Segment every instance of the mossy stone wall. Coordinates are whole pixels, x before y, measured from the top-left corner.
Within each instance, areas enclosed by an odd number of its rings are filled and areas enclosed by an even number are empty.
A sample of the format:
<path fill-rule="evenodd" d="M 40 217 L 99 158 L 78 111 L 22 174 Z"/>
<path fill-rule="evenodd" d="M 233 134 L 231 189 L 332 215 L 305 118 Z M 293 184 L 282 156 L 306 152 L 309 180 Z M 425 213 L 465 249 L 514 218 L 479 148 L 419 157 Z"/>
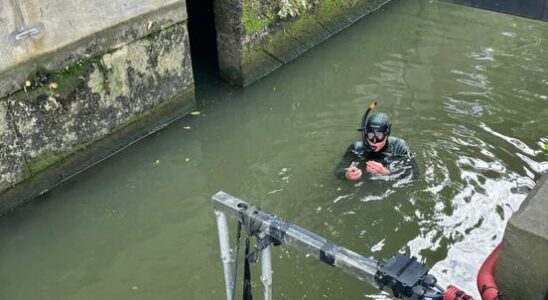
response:
<path fill-rule="evenodd" d="M 194 87 L 186 20 L 153 33 L 145 37 L 76 62 L 57 69 L 49 69 L 39 66 L 29 73 L 24 88 L 0 100 L 0 137 L 3 141 L 0 147 L 0 213 L 36 195 L 84 169 L 170 121 L 185 114 L 195 106 Z"/>
<path fill-rule="evenodd" d="M 237 85 L 245 86 L 275 70 L 304 52 L 341 30 L 347 27 L 365 15 L 385 4 L 389 0 L 276 0 L 272 1 L 262 0 L 215 0 L 215 13 L 220 70 L 221 76 L 226 80 Z"/>

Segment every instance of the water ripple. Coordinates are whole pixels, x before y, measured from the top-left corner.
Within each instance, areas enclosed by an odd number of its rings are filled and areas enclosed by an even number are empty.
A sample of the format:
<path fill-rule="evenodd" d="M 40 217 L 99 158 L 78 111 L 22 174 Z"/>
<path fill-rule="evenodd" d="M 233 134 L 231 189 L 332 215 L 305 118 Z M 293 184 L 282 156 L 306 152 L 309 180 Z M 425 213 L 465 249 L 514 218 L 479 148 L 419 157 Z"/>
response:
<path fill-rule="evenodd" d="M 528 155 L 534 156 L 539 154 L 543 152 L 539 150 L 537 151 L 536 151 L 532 149 L 523 142 L 516 138 L 510 137 L 497 132 L 492 129 L 484 123 L 480 123 L 479 127 L 483 129 L 487 132 L 492 134 L 504 140 L 515 147 L 515 148 Z"/>

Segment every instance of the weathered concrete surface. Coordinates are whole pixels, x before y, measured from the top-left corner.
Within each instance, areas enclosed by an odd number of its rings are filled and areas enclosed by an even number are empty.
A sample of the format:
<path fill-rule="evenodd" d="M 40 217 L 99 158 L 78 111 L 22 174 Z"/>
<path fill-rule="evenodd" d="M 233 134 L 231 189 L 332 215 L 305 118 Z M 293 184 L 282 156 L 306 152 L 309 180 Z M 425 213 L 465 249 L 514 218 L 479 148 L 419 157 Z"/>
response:
<path fill-rule="evenodd" d="M 186 20 L 186 9 L 184 1 L 176 0 L 96 0 L 92 1 L 70 0 L 0 0 L 0 98 L 5 97 L 8 93 L 21 89 L 25 78 L 38 64 L 51 70 L 104 52 L 109 49 L 117 48 L 164 28 Z M 10 42 L 10 35 L 40 22 L 44 23 L 45 29 L 40 38 L 30 38 L 17 46 Z"/>
<path fill-rule="evenodd" d="M 0 191 L 5 190 L 14 185 L 22 178 L 25 176 L 24 171 L 24 159 L 22 154 L 20 142 L 13 126 L 13 121 L 8 113 L 8 110 L 5 102 L 0 101 L 0 141 L 1 139 L 0 148 Z"/>
<path fill-rule="evenodd" d="M 496 282 L 499 290 L 512 299 L 547 299 L 548 293 L 548 173 L 544 175 L 524 201 L 519 209 L 511 218 L 506 228 L 503 240 L 501 252 L 496 264 Z"/>
<path fill-rule="evenodd" d="M 1 77 L 14 79 L 11 84 L 3 86 L 6 96 L 0 98 L 0 213 L 46 190 L 99 161 L 170 121 L 185 114 L 195 106 L 193 80 L 186 20 L 185 1 L 170 1 L 142 0 L 105 2 L 104 18 L 109 22 L 94 21 L 104 27 L 83 26 L 82 37 L 66 36 L 71 40 L 63 42 L 57 37 L 48 37 L 48 31 L 41 37 L 43 49 L 32 49 L 36 41 L 28 40 L 18 45 L 3 46 Z M 66 2 L 51 0 L 40 5 L 49 9 Z M 117 15 L 119 24 L 114 26 L 108 12 Z M 55 41 L 60 43 L 63 47 L 52 53 Z M 94 11 L 100 10 L 101 1 L 94 1 Z M 17 51 L 26 54 L 25 59 L 18 61 Z M 57 24 L 65 24 L 62 16 L 58 16 Z M 66 13 L 65 17 L 75 15 L 62 9 Z M 12 64 L 6 64 L 4 58 L 8 59 Z M 125 6 L 134 5 L 134 10 Z M 114 11 L 124 6 L 125 10 Z M 3 14 L 2 23 L 7 23 Z M 12 6 L 15 0 L 8 0 Z M 11 50 L 11 56 L 4 56 Z M 94 33 L 92 27 L 100 31 Z"/>
<path fill-rule="evenodd" d="M 215 20 L 216 26 L 220 74 L 226 80 L 237 85 L 245 86 L 273 71 L 329 37 L 353 23 L 363 16 L 385 4 L 389 0 L 279 0 L 275 1 L 261 0 L 215 0 Z"/>

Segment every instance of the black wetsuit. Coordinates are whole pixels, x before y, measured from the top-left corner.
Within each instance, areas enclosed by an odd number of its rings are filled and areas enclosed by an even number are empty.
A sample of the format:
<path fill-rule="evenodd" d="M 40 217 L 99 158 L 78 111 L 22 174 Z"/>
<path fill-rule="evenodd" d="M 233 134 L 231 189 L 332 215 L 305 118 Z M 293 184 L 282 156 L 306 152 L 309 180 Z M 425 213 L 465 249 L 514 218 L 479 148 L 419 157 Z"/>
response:
<path fill-rule="evenodd" d="M 408 146 L 404 140 L 399 138 L 389 136 L 386 144 L 379 152 L 375 152 L 369 147 L 364 145 L 362 141 L 357 141 L 349 146 L 342 160 L 337 167 L 336 172 L 337 177 L 345 179 L 346 168 L 353 162 L 359 162 L 358 167 L 365 173 L 365 161 L 373 160 L 381 163 L 390 170 L 391 174 L 397 177 L 407 176 L 411 174 L 415 178 L 418 174 L 418 168 L 411 152 Z"/>

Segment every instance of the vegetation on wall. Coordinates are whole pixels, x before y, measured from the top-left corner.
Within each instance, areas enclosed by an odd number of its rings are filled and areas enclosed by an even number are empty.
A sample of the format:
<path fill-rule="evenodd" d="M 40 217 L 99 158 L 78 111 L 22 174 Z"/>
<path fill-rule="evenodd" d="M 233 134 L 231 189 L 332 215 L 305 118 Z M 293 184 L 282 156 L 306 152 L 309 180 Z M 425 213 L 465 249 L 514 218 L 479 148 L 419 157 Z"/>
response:
<path fill-rule="evenodd" d="M 308 8 L 309 5 L 308 0 L 278 0 L 278 10 L 277 15 L 281 18 L 283 19 L 289 16 L 294 17 L 300 15 L 304 10 Z"/>
<path fill-rule="evenodd" d="M 249 34 L 256 33 L 276 23 L 300 17 L 311 13 L 313 16 L 316 12 L 327 13 L 329 14 L 340 9 L 350 9 L 364 0 L 275 0 L 271 1 L 263 0 L 243 0 L 243 23 L 245 32 Z M 368 3 L 373 1 L 364 1 Z"/>
<path fill-rule="evenodd" d="M 277 0 L 273 1 L 255 0 L 244 0 L 243 11 L 243 23 L 246 33 L 255 33 L 275 22 L 290 18 L 297 17 L 303 14 L 325 0 Z"/>

